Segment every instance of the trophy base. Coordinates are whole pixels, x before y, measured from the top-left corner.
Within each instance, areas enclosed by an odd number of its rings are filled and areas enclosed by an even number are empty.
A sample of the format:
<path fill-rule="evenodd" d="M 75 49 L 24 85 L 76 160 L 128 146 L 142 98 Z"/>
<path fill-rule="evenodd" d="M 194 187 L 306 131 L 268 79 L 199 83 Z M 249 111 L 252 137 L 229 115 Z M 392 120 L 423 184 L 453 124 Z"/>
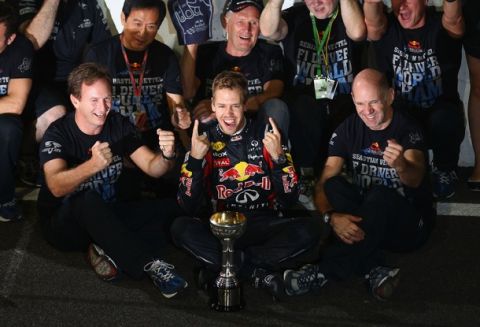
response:
<path fill-rule="evenodd" d="M 243 290 L 242 286 L 237 288 L 229 289 L 216 289 L 216 292 L 214 292 L 214 296 L 210 299 L 209 305 L 211 309 L 220 312 L 232 312 L 242 310 L 245 306 L 245 302 L 243 299 Z"/>
<path fill-rule="evenodd" d="M 244 309 L 245 305 L 245 302 L 242 300 L 239 304 L 235 305 L 231 305 L 227 306 L 226 305 L 222 305 L 215 300 L 211 300 L 209 304 L 211 309 L 220 312 L 233 312 L 238 311 Z"/>

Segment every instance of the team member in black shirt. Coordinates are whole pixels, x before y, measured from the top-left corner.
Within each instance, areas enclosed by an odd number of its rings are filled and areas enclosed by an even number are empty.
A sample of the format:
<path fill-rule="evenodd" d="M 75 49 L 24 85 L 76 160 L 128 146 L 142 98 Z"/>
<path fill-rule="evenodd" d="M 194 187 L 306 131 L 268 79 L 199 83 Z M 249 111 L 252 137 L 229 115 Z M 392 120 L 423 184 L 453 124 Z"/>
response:
<path fill-rule="evenodd" d="M 158 141 L 161 152 L 157 154 L 144 145 L 136 129 L 128 120 L 117 113 L 111 111 L 111 79 L 105 69 L 92 63 L 79 65 L 70 75 L 68 80 L 71 101 L 76 110 L 51 124 L 42 141 L 40 149 L 40 161 L 45 174 L 46 184 L 42 186 L 38 200 L 39 221 L 46 240 L 59 249 L 78 251 L 88 249 L 88 259 L 98 276 L 105 280 L 115 279 L 119 269 L 134 278 L 141 278 L 146 272 L 165 297 L 171 297 L 188 285 L 185 280 L 176 274 L 173 266 L 160 259 L 165 236 L 164 227 L 176 215 L 177 207 L 174 200 L 126 202 L 117 201 L 117 183 L 123 168 L 123 159 L 128 156 L 138 167 L 151 176 L 159 178 L 172 168 L 175 150 L 175 138 L 173 132 L 157 129 Z"/>
<path fill-rule="evenodd" d="M 39 142 L 50 123 L 64 115 L 69 104 L 67 92 L 67 78 L 72 69 L 80 63 L 85 50 L 88 44 L 92 44 L 103 40 L 111 35 L 104 14 L 97 0 L 34 0 L 32 1 L 18 1 L 18 8 L 25 35 L 31 40 L 37 52 L 35 57 L 36 67 L 33 90 L 31 95 L 36 118 L 36 140 Z"/>
<path fill-rule="evenodd" d="M 396 101 L 420 121 L 426 132 L 427 143 L 433 151 L 433 195 L 439 198 L 447 198 L 454 195 L 455 171 L 459 157 L 460 147 L 465 131 L 464 114 L 458 93 L 458 73 L 461 61 L 461 38 L 464 32 L 464 24 L 461 11 L 461 3 L 457 0 L 445 0 L 443 7 L 443 13 L 437 12 L 431 7 L 429 11 L 425 0 L 400 1 L 392 0 L 392 13 L 385 15 L 382 0 L 365 0 L 364 10 L 369 39 L 374 41 L 378 68 L 386 73 L 396 92 Z"/>
<path fill-rule="evenodd" d="M 345 280 L 354 274 L 365 274 L 369 289 L 376 298 L 383 299 L 388 298 L 397 284 L 399 269 L 385 266 L 382 250 L 401 251 L 410 251 L 424 243 L 433 227 L 434 213 L 431 193 L 428 186 L 426 170 L 426 151 L 421 130 L 413 120 L 392 106 L 394 91 L 390 88 L 384 75 L 377 70 L 367 69 L 356 75 L 352 88 L 352 96 L 357 112 L 345 120 L 334 132 L 329 143 L 329 155 L 317 188 L 315 200 L 316 206 L 323 214 L 324 222 L 332 227 L 335 237 L 331 245 L 327 247 L 319 263 L 307 265 L 296 271 L 289 270 L 284 273 L 285 289 L 288 295 L 298 295 L 322 287 L 329 279 Z M 340 176 L 345 162 L 353 173 L 352 182 Z"/>
<path fill-rule="evenodd" d="M 318 172 L 322 167 L 329 137 L 336 126 L 354 110 L 350 95 L 352 81 L 355 74 L 359 69 L 360 52 L 354 42 L 364 40 L 366 33 L 363 16 L 357 0 L 308 0 L 303 4 L 289 8 L 282 16 L 281 9 L 284 0 L 269 0 L 261 16 L 260 23 L 262 34 L 267 37 L 282 42 L 286 60 L 286 81 L 287 91 L 285 97 L 290 111 L 291 123 L 290 133 L 292 145 L 292 152 L 301 175 L 301 189 L 300 202 L 311 211 L 315 209 L 311 200 L 311 189 L 313 185 L 314 171 Z"/>
<path fill-rule="evenodd" d="M 32 66 L 33 48 L 31 43 L 20 34 L 16 34 L 18 21 L 17 15 L 12 7 L 6 3 L 0 3 L 0 141 L 0 221 L 11 221 L 21 219 L 21 214 L 16 204 L 15 197 L 15 176 L 14 172 L 20 151 L 22 136 L 22 122 L 20 118 L 25 106 L 32 83 Z"/>

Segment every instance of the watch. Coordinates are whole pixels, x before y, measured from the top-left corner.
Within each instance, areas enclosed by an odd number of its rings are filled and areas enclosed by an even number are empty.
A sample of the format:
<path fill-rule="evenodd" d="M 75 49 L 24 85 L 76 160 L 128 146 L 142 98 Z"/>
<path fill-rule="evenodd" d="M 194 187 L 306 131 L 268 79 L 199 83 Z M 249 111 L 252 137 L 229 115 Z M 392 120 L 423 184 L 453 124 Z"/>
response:
<path fill-rule="evenodd" d="M 286 158 L 285 154 L 281 153 L 283 154 L 278 155 L 277 159 L 273 159 L 272 157 L 272 159 L 277 165 L 281 165 L 286 163 Z"/>
<path fill-rule="evenodd" d="M 334 211 L 332 210 L 327 210 L 327 211 L 323 213 L 322 218 L 323 216 L 323 220 L 325 224 L 329 224 L 330 223 L 331 217 Z"/>

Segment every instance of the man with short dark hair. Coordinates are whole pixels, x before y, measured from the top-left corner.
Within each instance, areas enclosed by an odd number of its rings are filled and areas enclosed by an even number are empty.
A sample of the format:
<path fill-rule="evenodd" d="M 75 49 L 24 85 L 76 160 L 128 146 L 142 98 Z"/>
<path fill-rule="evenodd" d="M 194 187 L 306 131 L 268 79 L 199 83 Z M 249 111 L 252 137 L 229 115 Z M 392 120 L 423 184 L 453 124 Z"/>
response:
<path fill-rule="evenodd" d="M 140 130 L 147 144 L 153 147 L 156 143 L 156 128 L 169 129 L 176 127 L 187 129 L 190 125 L 190 116 L 184 106 L 180 78 L 180 70 L 175 54 L 169 47 L 154 39 L 166 15 L 166 7 L 162 0 L 126 0 L 123 6 L 121 17 L 123 32 L 91 47 L 84 58 L 84 62 L 94 62 L 106 66 L 113 79 L 113 97 L 112 110 L 116 111 L 129 118 L 132 123 Z"/>
<path fill-rule="evenodd" d="M 112 97 L 111 89 L 112 81 L 104 67 L 91 63 L 79 65 L 68 77 L 70 97 L 75 110 L 51 124 L 42 141 L 40 151 L 40 161 L 45 175 L 46 185 L 42 186 L 38 200 L 39 221 L 46 240 L 60 250 L 80 251 L 88 249 L 87 258 L 98 277 L 104 280 L 112 280 L 117 277 L 120 269 L 133 278 L 141 278 L 146 273 L 166 298 L 172 297 L 188 285 L 186 281 L 176 273 L 174 267 L 161 259 L 161 251 L 166 238 L 165 227 L 177 214 L 178 208 L 174 200 L 140 201 L 123 202 L 117 201 L 117 184 L 123 168 L 123 157 L 128 157 L 143 171 L 153 177 L 160 177 L 173 167 L 172 159 L 175 147 L 175 138 L 173 132 L 157 129 L 157 141 L 162 152 L 156 155 L 143 143 L 134 126 L 118 113 L 110 112 Z"/>
<path fill-rule="evenodd" d="M 297 201 L 297 177 L 292 160 L 281 134 L 273 119 L 269 117 L 269 123 L 245 118 L 246 104 L 248 100 L 247 81 L 243 75 L 237 72 L 225 71 L 215 77 L 212 87 L 212 109 L 215 114 L 216 123 L 208 126 L 204 133 L 200 131 L 198 120 L 195 120 L 191 142 L 191 150 L 186 156 L 182 167 L 178 195 L 179 204 L 192 216 L 177 218 L 172 225 L 171 233 L 174 243 L 194 255 L 205 273 L 198 276 L 214 276 L 221 268 L 221 244 L 209 229 L 208 218 L 214 212 L 224 210 L 242 212 L 247 218 L 246 231 L 236 242 L 236 268 L 242 278 L 253 280 L 256 287 L 265 288 L 275 295 L 281 293 L 278 282 L 278 276 L 274 272 L 291 266 L 298 257 L 318 244 L 319 230 L 317 222 L 310 218 L 281 217 L 279 210 L 286 209 Z M 202 286 L 208 285 L 212 281 L 207 278 Z"/>
<path fill-rule="evenodd" d="M 123 32 L 91 47 L 86 54 L 84 61 L 98 63 L 107 67 L 113 79 L 113 98 L 112 109 L 129 118 L 132 123 L 139 129 L 146 144 L 153 150 L 157 150 L 156 141 L 156 128 L 171 130 L 176 129 L 180 136 L 184 135 L 186 130 L 190 125 L 190 114 L 185 108 L 183 101 L 178 61 L 174 53 L 169 47 L 155 39 L 158 31 L 166 15 L 166 7 L 162 0 L 125 0 L 120 19 L 123 26 Z M 173 176 L 160 180 L 153 180 L 144 175 L 130 163 L 124 175 L 126 186 L 125 198 L 135 198 L 143 190 L 153 191 L 157 195 L 162 195 L 174 196 L 176 183 L 178 179 L 177 170 L 171 172 Z"/>
<path fill-rule="evenodd" d="M 20 220 L 22 216 L 15 200 L 15 170 L 20 151 L 23 129 L 20 117 L 24 109 L 32 83 L 32 66 L 33 48 L 30 42 L 21 35 L 17 35 L 18 18 L 14 8 L 6 3 L 0 2 L 0 141 L 0 221 L 4 222 Z"/>
<path fill-rule="evenodd" d="M 463 107 L 458 94 L 458 74 L 461 62 L 462 36 L 464 32 L 464 24 L 460 0 L 445 0 L 443 4 L 443 13 L 437 11 L 433 8 L 427 9 L 427 0 L 392 0 L 392 12 L 387 15 L 381 0 L 364 0 L 364 11 L 369 40 L 373 41 L 379 70 L 386 72 L 388 80 L 392 83 L 396 93 L 396 101 L 421 123 L 426 133 L 426 140 L 433 153 L 433 164 L 432 171 L 434 196 L 438 198 L 449 198 L 455 194 L 456 169 L 459 157 L 461 143 L 464 137 L 465 125 Z"/>
<path fill-rule="evenodd" d="M 289 295 L 298 295 L 321 288 L 328 280 L 344 280 L 355 274 L 364 274 L 371 294 L 378 299 L 387 299 L 391 294 L 398 281 L 399 269 L 386 266 L 382 250 L 405 252 L 415 250 L 425 242 L 433 227 L 435 215 L 426 170 L 426 155 L 422 133 L 416 123 L 401 111 L 392 107 L 394 92 L 381 72 L 371 69 L 366 69 L 357 74 L 352 85 L 352 98 L 355 104 L 357 113 L 350 116 L 334 131 L 329 143 L 329 154 L 321 177 L 316 187 L 315 205 L 323 215 L 324 223 L 332 227 L 334 238 L 324 251 L 320 263 L 305 265 L 297 271 L 289 270 L 284 272 L 285 291 Z M 347 164 L 352 174 L 352 182 L 341 176 L 343 165 Z"/>

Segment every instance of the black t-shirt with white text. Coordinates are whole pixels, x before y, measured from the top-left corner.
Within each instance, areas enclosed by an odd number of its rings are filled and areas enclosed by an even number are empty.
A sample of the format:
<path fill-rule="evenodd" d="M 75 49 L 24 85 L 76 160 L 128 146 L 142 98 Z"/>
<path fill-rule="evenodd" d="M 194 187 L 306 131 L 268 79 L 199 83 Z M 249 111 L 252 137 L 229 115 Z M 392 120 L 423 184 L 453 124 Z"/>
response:
<path fill-rule="evenodd" d="M 66 81 L 70 72 L 80 63 L 87 45 L 99 42 L 111 36 L 106 19 L 101 8 L 96 0 L 68 0 L 66 1 L 60 1 L 52 32 L 46 44 L 37 52 L 36 59 L 39 63 L 36 72 L 39 80 L 44 81 Z M 39 11 L 44 0 L 19 0 L 18 5 L 19 15 L 21 21 L 31 20 Z"/>
<path fill-rule="evenodd" d="M 196 95 L 196 102 L 212 96 L 211 88 L 216 75 L 223 71 L 228 70 L 240 72 L 245 75 L 248 82 L 248 92 L 251 96 L 263 93 L 263 88 L 265 83 L 271 80 L 283 80 L 283 57 L 280 46 L 270 44 L 263 40 L 258 40 L 255 46 L 249 54 L 245 56 L 237 57 L 229 55 L 226 51 L 226 41 L 204 44 L 199 47 L 196 68 L 196 76 L 200 81 L 200 85 Z"/>
<path fill-rule="evenodd" d="M 166 93 L 182 94 L 182 89 L 180 81 L 180 71 L 178 61 L 173 51 L 167 46 L 155 40 L 148 46 L 148 55 L 145 69 L 139 108 L 136 101 L 133 87 L 121 48 L 120 36 L 116 35 L 90 48 L 85 57 L 84 62 L 94 62 L 106 66 L 113 79 L 113 98 L 112 109 L 129 118 L 132 123 L 142 132 L 161 128 L 170 128 L 170 118 Z M 131 67 L 140 67 L 144 57 L 144 52 L 137 52 L 126 49 L 127 54 Z M 138 87 L 141 74 L 141 69 L 132 68 L 135 80 L 135 85 Z"/>
<path fill-rule="evenodd" d="M 423 134 L 417 124 L 410 118 L 399 111 L 394 110 L 392 121 L 384 130 L 370 130 L 363 122 L 357 114 L 353 114 L 344 121 L 335 131 L 332 135 L 329 144 L 329 156 L 335 156 L 343 158 L 351 169 L 353 177 L 353 181 L 361 190 L 366 191 L 376 185 L 380 185 L 397 190 L 399 194 L 411 200 L 415 206 L 425 213 L 431 213 L 432 200 L 426 178 L 418 188 L 411 188 L 403 185 L 398 174 L 395 169 L 389 166 L 383 158 L 383 154 L 389 140 L 394 139 L 403 147 L 404 151 L 412 149 L 426 152 Z"/>
<path fill-rule="evenodd" d="M 388 27 L 386 32 L 380 40 L 374 43 L 379 69 L 387 74 L 388 79 L 392 81 L 397 97 L 420 108 L 430 108 L 439 97 L 455 103 L 459 102 L 458 88 L 458 74 L 461 62 L 461 54 L 462 40 L 452 38 L 442 26 L 442 14 L 431 9 L 427 10 L 425 26 L 415 29 L 403 29 L 392 13 L 388 17 Z"/>
<path fill-rule="evenodd" d="M 287 85 L 293 85 L 295 88 L 295 92 L 314 95 L 313 80 L 317 73 L 317 67 L 321 62 L 321 71 L 324 76 L 327 70 L 324 60 L 318 57 L 314 37 L 310 15 L 308 9 L 305 5 L 299 5 L 286 10 L 283 17 L 287 23 L 288 27 L 288 35 L 282 40 L 286 61 L 286 73 Z M 338 14 L 333 23 L 330 36 L 328 40 L 328 77 L 338 81 L 337 94 L 350 94 L 353 78 L 359 68 L 359 60 L 360 54 L 353 40 L 348 37 L 346 33 L 346 29 L 339 10 Z M 322 40 L 323 33 L 327 26 L 330 18 L 321 20 L 316 19 L 317 27 L 319 34 L 319 39 Z"/>
<path fill-rule="evenodd" d="M 30 41 L 20 34 L 17 34 L 15 40 L 9 45 L 8 45 L 0 55 L 0 97 L 4 96 L 8 94 L 8 87 L 10 79 L 32 78 L 32 63 L 34 52 L 33 47 Z"/>
<path fill-rule="evenodd" d="M 123 168 L 123 158 L 129 156 L 143 145 L 140 135 L 135 128 L 128 120 L 117 113 L 110 112 L 100 134 L 96 135 L 87 135 L 80 130 L 75 121 L 75 113 L 72 112 L 52 123 L 46 132 L 40 145 L 39 154 L 41 167 L 50 160 L 61 159 L 65 161 L 69 170 L 85 162 L 91 158 L 91 148 L 97 141 L 108 142 L 112 153 L 112 161 L 108 166 L 80 184 L 75 191 L 64 198 L 56 198 L 50 191 L 46 185 L 42 186 L 38 200 L 39 208 L 51 212 L 61 205 L 62 201 L 82 190 L 96 190 L 106 202 L 112 202 L 116 200 L 116 184 Z"/>

